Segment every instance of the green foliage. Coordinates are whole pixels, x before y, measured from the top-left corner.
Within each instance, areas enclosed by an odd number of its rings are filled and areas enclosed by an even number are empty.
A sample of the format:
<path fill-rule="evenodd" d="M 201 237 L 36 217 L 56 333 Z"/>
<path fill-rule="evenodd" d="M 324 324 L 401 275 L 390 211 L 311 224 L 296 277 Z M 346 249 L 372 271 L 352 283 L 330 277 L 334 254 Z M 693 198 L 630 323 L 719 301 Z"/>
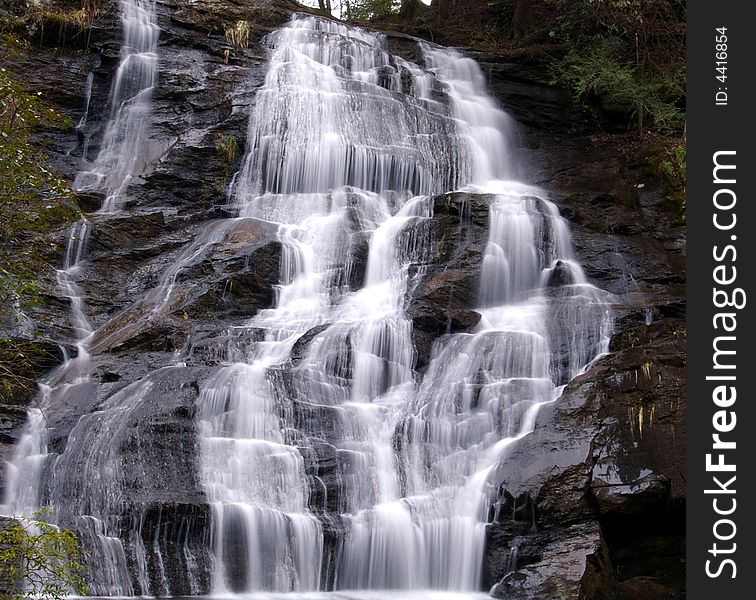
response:
<path fill-rule="evenodd" d="M 601 44 L 590 49 L 572 50 L 562 60 L 552 64 L 553 81 L 568 87 L 573 93 L 576 100 L 583 102 L 591 98 L 599 99 L 603 108 L 630 114 L 638 125 L 638 129 L 651 128 L 664 133 L 680 130 L 684 123 L 684 115 L 677 105 L 681 96 L 684 77 L 683 73 L 668 73 L 664 76 L 651 79 L 643 77 L 636 65 L 617 58 L 617 53 L 607 44 Z"/>
<path fill-rule="evenodd" d="M 393 13 L 396 8 L 394 0 L 350 0 L 352 1 L 342 3 L 342 9 L 345 13 L 346 18 L 351 21 L 368 21 L 386 16 Z"/>
<path fill-rule="evenodd" d="M 667 158 L 661 162 L 661 169 L 668 182 L 676 187 L 684 187 L 687 181 L 686 166 L 686 145 L 683 143 L 666 150 Z"/>
<path fill-rule="evenodd" d="M 44 512 L 36 513 L 34 519 L 15 517 L 0 523 L 0 600 L 19 600 L 30 598 L 45 600 L 61 600 L 72 590 L 79 594 L 87 594 L 88 592 L 83 576 L 84 568 L 78 541 L 76 534 L 71 531 L 59 528 L 48 522 L 49 513 Z"/>
<path fill-rule="evenodd" d="M 61 195 L 71 195 L 72 191 L 69 185 L 50 170 L 46 163 L 46 156 L 30 142 L 30 134 L 42 127 L 65 129 L 73 126 L 72 120 L 59 114 L 40 100 L 41 92 L 31 95 L 13 75 L 4 68 L 0 68 L 0 175 L 0 198 L 5 208 L 8 200 L 28 200 L 35 191 L 44 190 Z"/>
<path fill-rule="evenodd" d="M 685 6 L 682 0 L 550 0 L 553 4 L 563 7 L 562 14 L 552 34 L 555 41 L 565 43 L 571 50 L 551 64 L 554 81 L 570 88 L 578 101 L 596 100 L 606 110 L 628 113 L 639 130 L 651 129 L 663 133 L 679 132 L 684 124 L 685 68 Z"/>
<path fill-rule="evenodd" d="M 60 115 L 45 104 L 40 94 L 32 93 L 9 71 L 0 67 L 0 308 L 4 322 L 14 318 L 20 323 L 27 319 L 23 313 L 30 307 L 41 303 L 43 298 L 39 281 L 48 264 L 59 261 L 60 246 L 48 235 L 79 216 L 73 189 L 49 167 L 45 151 L 33 142 L 35 133 L 40 130 L 65 129 L 73 125 L 71 120 Z M 31 341 L 5 338 L 0 340 L 0 399 L 6 403 L 23 403 L 37 391 L 36 379 L 56 362 L 44 347 Z M 25 49 L 25 43 L 12 35 L 4 35 L 0 40 L 0 60 Z M 3 570 L 11 568 L 10 574 L 3 574 L 2 582 L 12 576 L 15 563 L 2 563 Z M 54 536 L 50 534 L 39 539 L 42 543 Z M 0 548 L 7 557 L 9 550 L 4 544 Z"/>
<path fill-rule="evenodd" d="M 545 0 L 555 6 L 561 14 L 556 33 L 574 45 L 578 46 L 601 39 L 615 38 L 623 40 L 629 50 L 650 50 L 656 45 L 685 47 L 685 0 Z"/>
<path fill-rule="evenodd" d="M 235 162 L 238 155 L 239 144 L 236 136 L 232 135 L 226 135 L 222 134 L 217 137 L 217 143 L 216 147 L 217 151 L 225 163 L 230 166 Z"/>

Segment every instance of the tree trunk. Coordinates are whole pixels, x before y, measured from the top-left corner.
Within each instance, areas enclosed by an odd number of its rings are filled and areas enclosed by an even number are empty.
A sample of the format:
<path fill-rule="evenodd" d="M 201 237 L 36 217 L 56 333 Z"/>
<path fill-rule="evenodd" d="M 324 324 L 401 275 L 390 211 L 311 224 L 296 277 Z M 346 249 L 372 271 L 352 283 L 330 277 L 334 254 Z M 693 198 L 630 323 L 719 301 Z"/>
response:
<path fill-rule="evenodd" d="M 439 0 L 439 18 L 442 20 L 448 18 L 449 10 L 449 0 Z"/>
<path fill-rule="evenodd" d="M 532 16 L 531 13 L 530 0 L 516 0 L 515 8 L 512 22 L 513 36 L 515 39 L 523 37 L 528 32 L 530 28 Z"/>

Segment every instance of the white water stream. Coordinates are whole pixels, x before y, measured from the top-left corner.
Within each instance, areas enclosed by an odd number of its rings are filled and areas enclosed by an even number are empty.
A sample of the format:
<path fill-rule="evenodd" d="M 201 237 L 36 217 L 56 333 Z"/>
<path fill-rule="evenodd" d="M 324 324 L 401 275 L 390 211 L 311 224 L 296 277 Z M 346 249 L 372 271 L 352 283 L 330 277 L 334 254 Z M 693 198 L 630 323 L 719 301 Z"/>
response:
<path fill-rule="evenodd" d="M 532 429 L 539 404 L 556 399 L 561 381 L 571 378 L 606 346 L 610 328 L 609 310 L 575 265 L 575 284 L 549 295 L 541 288 L 558 259 L 572 266 L 569 234 L 555 207 L 537 189 L 508 180 L 514 171 L 508 141 L 508 118 L 488 95 L 478 65 L 452 50 L 424 46 L 426 70 L 389 54 L 382 36 L 319 19 L 299 16 L 274 36 L 268 77 L 251 110 L 247 154 L 231 195 L 241 215 L 278 223 L 286 258 L 276 307 L 258 314 L 246 327 L 264 331 L 263 340 L 235 354 L 247 359 L 224 367 L 200 394 L 204 481 L 214 508 L 215 592 L 304 591 L 322 588 L 473 591 L 479 588 L 488 497 L 486 477 L 505 446 Z M 460 188 L 492 195 L 489 243 L 482 266 L 481 321 L 475 332 L 449 336 L 436 348 L 425 376 L 413 373 L 412 325 L 404 311 L 408 292 L 434 251 L 422 223 L 433 217 L 431 195 Z M 344 536 L 332 556 L 333 581 L 322 580 L 325 542 L 321 519 L 308 508 L 304 453 L 306 433 L 292 434 L 298 427 L 293 400 L 320 406 L 336 416 L 339 427 L 333 443 L 342 462 L 339 516 Z M 339 285 L 355 230 L 370 234 L 366 279 L 361 290 Z M 289 381 L 275 375 L 288 358 L 295 342 L 308 331 L 318 331 Z M 555 347 L 571 358 L 566 368 L 555 357 Z"/>
<path fill-rule="evenodd" d="M 227 353 L 236 359 L 218 368 L 200 390 L 197 415 L 201 461 L 197 467 L 212 510 L 213 595 L 251 598 L 455 599 L 479 596 L 485 527 L 493 483 L 487 478 L 507 447 L 533 429 L 539 405 L 556 400 L 564 384 L 607 348 L 612 319 L 604 294 L 588 283 L 573 257 L 568 228 L 543 190 L 517 182 L 507 116 L 487 93 L 484 77 L 475 62 L 454 51 L 424 44 L 422 67 L 390 54 L 384 36 L 323 19 L 296 15 L 270 38 L 272 49 L 266 80 L 251 106 L 246 153 L 229 195 L 240 218 L 212 223 L 181 254 L 143 301 L 154 315 L 169 307 L 179 272 L 245 220 L 257 219 L 277 225 L 283 256 L 275 307 L 261 311 L 241 328 L 256 333 Z M 144 547 L 138 524 L 123 534 L 119 450 L 108 442 L 152 391 L 147 378 L 123 389 L 77 423 L 48 480 L 52 497 L 79 494 L 57 511 L 77 526 L 92 549 L 93 590 L 100 595 L 170 594 L 161 552 Z M 431 234 L 435 196 L 454 190 L 488 195 L 489 237 L 480 266 L 479 324 L 469 332 L 444 335 L 436 341 L 426 371 L 416 371 L 412 321 L 406 311 L 411 294 L 433 263 L 436 241 Z M 116 210 L 131 179 L 144 172 L 150 156 L 147 139 L 150 96 L 156 81 L 157 47 L 154 1 L 120 1 L 125 41 L 111 94 L 112 114 L 97 158 L 77 180 L 77 187 L 106 192 L 105 212 Z M 34 411 L 10 469 L 4 511 L 27 514 L 38 506 L 47 453 L 44 412 Z M 65 365 L 43 391 L 58 395 L 89 382 L 87 344 L 90 334 L 75 276 L 89 224 L 81 221 L 58 281 L 70 300 L 79 351 L 75 372 Z M 332 474 L 312 473 L 312 455 L 325 451 L 335 456 Z M 356 284 L 349 276 L 367 239 L 365 280 Z M 569 272 L 568 285 L 548 286 L 555 268 Z M 160 589 L 151 588 L 148 573 L 159 572 Z M 186 562 L 196 566 L 197 558 L 186 551 Z"/>

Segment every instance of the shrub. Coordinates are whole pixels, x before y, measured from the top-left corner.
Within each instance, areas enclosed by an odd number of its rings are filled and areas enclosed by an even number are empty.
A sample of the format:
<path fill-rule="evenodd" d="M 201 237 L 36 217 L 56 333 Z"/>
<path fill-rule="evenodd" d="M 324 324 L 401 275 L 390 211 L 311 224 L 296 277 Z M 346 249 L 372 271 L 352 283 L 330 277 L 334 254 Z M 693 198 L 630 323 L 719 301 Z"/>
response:
<path fill-rule="evenodd" d="M 77 536 L 72 531 L 61 529 L 47 521 L 47 512 L 36 513 L 34 520 L 24 517 L 12 517 L 0 522 L 0 600 L 19 600 L 23 598 L 38 598 L 42 600 L 60 600 L 72 591 L 82 595 L 88 593 L 83 577 L 84 567 L 81 561 L 81 555 Z"/>
<path fill-rule="evenodd" d="M 642 77 L 636 64 L 617 59 L 616 53 L 608 42 L 587 49 L 570 51 L 562 60 L 552 63 L 553 83 L 562 84 L 571 90 L 576 100 L 582 102 L 594 98 L 607 110 L 627 113 L 636 122 L 638 129 L 650 128 L 665 133 L 679 130 L 684 122 L 684 115 L 677 105 L 682 95 L 683 73 L 668 73 L 652 78 Z"/>
<path fill-rule="evenodd" d="M 672 198 L 678 203 L 679 209 L 679 217 L 681 222 L 685 223 L 686 199 L 686 190 L 685 188 L 687 180 L 686 159 L 686 145 L 684 139 L 681 143 L 665 149 L 666 158 L 659 163 L 659 168 L 660 172 L 670 189 Z"/>
<path fill-rule="evenodd" d="M 222 134 L 217 137 L 217 143 L 216 148 L 218 153 L 227 165 L 233 165 L 238 155 L 238 140 L 236 136 L 232 135 L 226 135 Z"/>

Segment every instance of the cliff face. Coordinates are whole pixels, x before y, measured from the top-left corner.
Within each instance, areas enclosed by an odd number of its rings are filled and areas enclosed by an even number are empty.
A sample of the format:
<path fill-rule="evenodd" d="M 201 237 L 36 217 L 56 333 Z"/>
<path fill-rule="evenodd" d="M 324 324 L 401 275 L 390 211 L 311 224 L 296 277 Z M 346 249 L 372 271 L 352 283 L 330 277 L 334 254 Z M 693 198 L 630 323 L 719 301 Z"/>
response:
<path fill-rule="evenodd" d="M 517 144 L 522 166 L 521 179 L 544 187 L 570 224 L 577 255 L 591 281 L 614 295 L 617 322 L 609 353 L 568 384 L 560 400 L 541 409 L 534 432 L 511 447 L 497 469 L 501 498 L 491 510 L 482 588 L 506 598 L 648 598 L 677 593 L 684 587 L 685 313 L 685 228 L 648 159 L 623 148 L 621 141 L 606 139 L 577 118 L 566 95 L 529 75 L 528 68 L 491 55 L 478 55 L 493 91 L 518 123 Z M 149 389 L 111 443 L 122 455 L 124 537 L 136 515 L 144 519 L 143 540 L 156 539 L 155 527 L 168 531 L 160 540 L 173 595 L 208 592 L 210 560 L 205 560 L 191 588 L 178 538 L 189 531 L 199 554 L 209 535 L 209 508 L 197 477 L 196 399 L 201 386 L 224 360 L 233 327 L 274 303 L 282 256 L 273 228 L 259 222 L 242 221 L 209 251 L 173 277 L 178 291 L 158 317 L 144 299 L 209 223 L 222 217 L 226 190 L 239 164 L 247 133 L 248 108 L 263 80 L 267 54 L 263 36 L 287 20 L 295 4 L 287 1 L 200 0 L 194 3 L 159 1 L 160 56 L 151 141 L 157 157 L 151 169 L 132 184 L 122 213 L 90 216 L 92 231 L 80 281 L 87 313 L 97 331 L 91 346 L 94 374 L 92 384 L 50 411 L 51 450 L 62 453 L 81 415 L 108 410 L 127 386 L 149 384 Z M 111 13 L 83 31 L 49 21 L 29 35 L 31 48 L 7 66 L 77 122 L 84 114 L 87 73 L 94 72 L 86 126 L 77 132 L 40 134 L 55 167 L 72 180 L 79 169 L 85 139 L 95 151 L 108 116 L 108 92 L 118 58 L 118 23 Z M 454 194 L 436 199 L 432 229 L 440 251 L 410 301 L 418 371 L 426 368 L 432 341 L 444 333 L 471 329 L 481 316 L 473 310 L 479 282 L 477 276 L 487 238 L 487 204 L 484 196 Z M 30 311 L 39 338 L 70 346 L 74 342 L 67 303 L 50 271 L 40 273 L 46 303 Z M 305 459 L 308 473 L 317 473 L 326 487 L 326 497 L 310 496 L 313 507 L 338 500 L 335 460 L 326 444 Z M 17 408 L 5 408 L 0 416 L 5 456 L 19 436 L 24 414 Z M 242 19 L 252 25 L 246 47 L 234 46 L 223 37 L 226 29 Z M 357 286 L 364 275 L 366 246 L 356 242 L 350 277 Z M 389 35 L 393 51 L 405 55 L 418 52 L 406 36 Z M 94 213 L 103 198 L 82 194 L 81 207 Z M 160 590 L 157 572 L 146 574 Z M 314 411 L 303 401 L 295 410 Z M 50 235 L 63 240 L 65 230 Z"/>

